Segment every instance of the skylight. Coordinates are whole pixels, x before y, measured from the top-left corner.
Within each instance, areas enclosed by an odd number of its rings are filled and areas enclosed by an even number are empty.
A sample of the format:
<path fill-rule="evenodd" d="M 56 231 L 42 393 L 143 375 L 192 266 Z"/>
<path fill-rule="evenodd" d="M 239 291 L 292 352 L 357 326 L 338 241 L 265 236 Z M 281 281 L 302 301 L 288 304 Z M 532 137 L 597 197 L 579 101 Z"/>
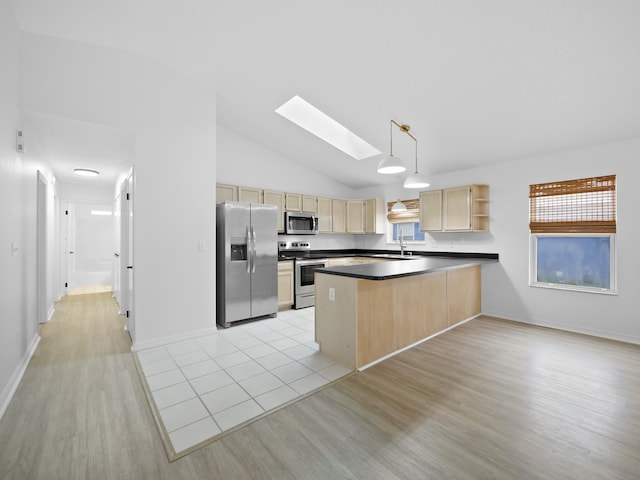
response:
<path fill-rule="evenodd" d="M 313 134 L 357 160 L 368 158 L 382 153 L 336 121 L 298 96 L 296 95 L 274 111 L 282 116 Z"/>

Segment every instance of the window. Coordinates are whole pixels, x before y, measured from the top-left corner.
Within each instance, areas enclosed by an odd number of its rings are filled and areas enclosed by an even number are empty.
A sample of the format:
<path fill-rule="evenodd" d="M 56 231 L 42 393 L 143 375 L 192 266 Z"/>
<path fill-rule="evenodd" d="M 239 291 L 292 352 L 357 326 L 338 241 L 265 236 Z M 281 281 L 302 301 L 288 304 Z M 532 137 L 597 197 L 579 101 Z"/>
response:
<path fill-rule="evenodd" d="M 601 293 L 616 294 L 615 251 L 616 213 L 616 176 L 598 177 L 534 185 L 530 185 L 530 228 L 531 234 L 530 257 L 530 286 L 556 288 Z"/>
<path fill-rule="evenodd" d="M 401 200 L 408 210 L 401 212 L 392 212 L 391 209 L 396 202 L 388 202 L 388 213 L 387 218 L 392 228 L 387 229 L 388 234 L 387 243 L 398 243 L 400 239 L 400 232 L 405 243 L 416 243 L 420 244 L 425 242 L 425 233 L 420 231 L 419 214 L 419 199 Z"/>
<path fill-rule="evenodd" d="M 389 229 L 389 234 L 388 243 L 395 243 L 399 242 L 401 233 L 405 243 L 425 243 L 425 233 L 420 231 L 420 226 L 419 222 L 404 222 L 402 223 L 393 223 L 391 229 Z"/>

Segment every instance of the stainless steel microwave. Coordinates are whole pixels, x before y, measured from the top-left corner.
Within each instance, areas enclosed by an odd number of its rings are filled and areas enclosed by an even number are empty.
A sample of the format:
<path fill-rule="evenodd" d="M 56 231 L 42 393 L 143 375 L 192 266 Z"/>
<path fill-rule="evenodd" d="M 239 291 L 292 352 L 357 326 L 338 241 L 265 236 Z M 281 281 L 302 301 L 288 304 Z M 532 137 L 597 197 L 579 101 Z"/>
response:
<path fill-rule="evenodd" d="M 318 234 L 318 219 L 317 215 L 311 213 L 291 212 L 285 212 L 285 234 L 304 235 L 313 235 Z"/>

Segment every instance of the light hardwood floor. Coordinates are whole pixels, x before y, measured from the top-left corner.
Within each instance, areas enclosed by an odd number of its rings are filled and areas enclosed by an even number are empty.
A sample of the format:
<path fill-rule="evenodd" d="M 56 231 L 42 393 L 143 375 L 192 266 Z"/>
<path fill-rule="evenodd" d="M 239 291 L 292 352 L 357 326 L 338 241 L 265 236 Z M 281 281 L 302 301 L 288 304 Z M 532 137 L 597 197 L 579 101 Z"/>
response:
<path fill-rule="evenodd" d="M 53 319 L 41 328 L 42 342 L 0 424 L 0 478 L 5 479 L 343 479 L 639 479 L 640 471 L 640 347 L 482 317 L 461 326 L 277 412 L 175 462 L 168 462 L 135 369 L 123 321 L 109 293 L 68 296 L 58 303 Z"/>

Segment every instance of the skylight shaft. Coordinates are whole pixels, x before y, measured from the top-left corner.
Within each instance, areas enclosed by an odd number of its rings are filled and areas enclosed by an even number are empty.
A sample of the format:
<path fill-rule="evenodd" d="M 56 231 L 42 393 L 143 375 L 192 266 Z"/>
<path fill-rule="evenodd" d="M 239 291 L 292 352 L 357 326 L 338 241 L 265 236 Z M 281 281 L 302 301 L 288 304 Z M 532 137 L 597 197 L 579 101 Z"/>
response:
<path fill-rule="evenodd" d="M 342 125 L 315 107 L 296 95 L 274 111 L 297 125 L 313 134 L 357 160 L 360 160 L 383 153 L 366 142 Z"/>

